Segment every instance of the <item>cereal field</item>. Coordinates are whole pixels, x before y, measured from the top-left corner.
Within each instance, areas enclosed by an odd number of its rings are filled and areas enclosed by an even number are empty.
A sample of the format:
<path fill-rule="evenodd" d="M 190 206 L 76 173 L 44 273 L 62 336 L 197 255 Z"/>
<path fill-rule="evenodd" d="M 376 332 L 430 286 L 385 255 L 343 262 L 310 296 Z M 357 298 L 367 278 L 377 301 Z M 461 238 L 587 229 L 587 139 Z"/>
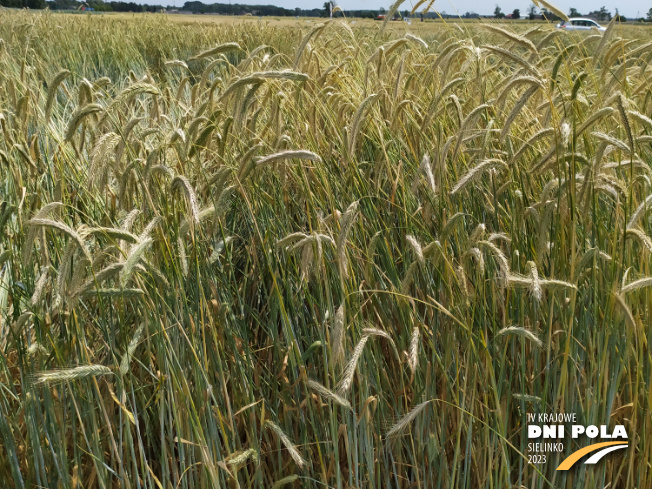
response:
<path fill-rule="evenodd" d="M 421 24 L 336 21 L 186 20 L 163 15 L 72 15 L 1 10 L 0 19 L 0 488 L 379 488 L 652 488 L 652 361 L 650 347 L 652 291 L 652 29 L 611 24 L 605 32 L 565 32 L 545 23 L 442 22 Z M 574 412 L 582 425 L 624 425 L 630 445 L 595 464 L 557 472 L 560 461 L 583 445 L 570 441 L 544 465 L 528 460 L 527 413 Z"/>

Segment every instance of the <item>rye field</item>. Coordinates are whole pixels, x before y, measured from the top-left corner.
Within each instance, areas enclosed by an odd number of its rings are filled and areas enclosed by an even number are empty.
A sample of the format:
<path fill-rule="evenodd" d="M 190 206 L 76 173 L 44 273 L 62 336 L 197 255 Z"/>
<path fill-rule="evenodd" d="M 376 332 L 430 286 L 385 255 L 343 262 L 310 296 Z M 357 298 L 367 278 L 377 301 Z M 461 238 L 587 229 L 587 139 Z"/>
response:
<path fill-rule="evenodd" d="M 0 10 L 0 488 L 192 489 L 197 488 L 435 488 L 439 489 L 652 488 L 652 353 L 647 342 L 652 329 L 652 29 L 610 23 L 606 32 L 565 32 L 545 23 L 442 22 L 408 26 L 343 20 L 277 25 L 274 21 L 184 22 L 162 15 L 92 16 Z M 630 445 L 597 463 L 562 472 L 554 469 L 578 444 L 571 442 L 544 465 L 528 460 L 527 413 L 572 412 L 583 425 L 625 425 Z"/>

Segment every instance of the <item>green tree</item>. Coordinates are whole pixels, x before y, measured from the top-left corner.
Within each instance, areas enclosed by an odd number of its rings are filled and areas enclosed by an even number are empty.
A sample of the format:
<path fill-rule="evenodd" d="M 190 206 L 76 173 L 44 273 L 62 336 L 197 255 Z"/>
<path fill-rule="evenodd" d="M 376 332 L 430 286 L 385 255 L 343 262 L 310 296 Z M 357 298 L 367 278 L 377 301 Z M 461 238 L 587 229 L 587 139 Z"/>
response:
<path fill-rule="evenodd" d="M 570 8 L 569 13 L 569 17 L 580 17 L 583 15 L 575 8 Z"/>
<path fill-rule="evenodd" d="M 533 3 L 528 9 L 528 16 L 529 20 L 534 20 L 536 15 L 537 9 L 537 8 Z"/>
<path fill-rule="evenodd" d="M 501 8 L 497 5 L 494 11 L 494 17 L 498 19 L 504 18 L 505 16 L 505 14 L 503 13 Z"/>
<path fill-rule="evenodd" d="M 515 8 L 512 14 L 512 19 L 520 19 L 520 10 Z"/>
<path fill-rule="evenodd" d="M 322 17 L 326 17 L 326 18 L 330 17 L 331 7 L 331 3 L 332 2 L 328 1 L 323 4 Z"/>
<path fill-rule="evenodd" d="M 552 21 L 561 20 L 559 16 L 549 10 L 545 8 L 542 9 L 542 14 L 545 20 Z"/>
<path fill-rule="evenodd" d="M 652 22 L 652 8 L 650 8 L 647 13 L 647 21 Z"/>

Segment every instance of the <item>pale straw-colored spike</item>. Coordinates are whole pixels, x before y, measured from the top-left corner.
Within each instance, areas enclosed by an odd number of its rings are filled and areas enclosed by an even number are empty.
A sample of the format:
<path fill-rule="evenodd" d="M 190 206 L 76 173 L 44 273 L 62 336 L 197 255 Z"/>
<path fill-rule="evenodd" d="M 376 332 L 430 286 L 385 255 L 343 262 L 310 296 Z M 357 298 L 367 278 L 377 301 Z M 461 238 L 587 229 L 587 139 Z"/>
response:
<path fill-rule="evenodd" d="M 126 375 L 129 369 L 129 365 L 131 361 L 132 356 L 139 342 L 145 327 L 144 321 L 136 330 L 121 360 L 119 371 L 122 376 Z"/>
<path fill-rule="evenodd" d="M 539 347 L 543 347 L 543 343 L 531 330 L 521 327 L 515 326 L 511 326 L 501 329 L 496 335 L 496 337 L 508 335 L 514 335 L 522 337 L 530 341 Z"/>
<path fill-rule="evenodd" d="M 432 401 L 426 401 L 421 403 L 415 407 L 398 421 L 387 433 L 386 436 L 388 438 L 398 435 L 402 432 L 409 427 L 416 418 Z"/>
<path fill-rule="evenodd" d="M 263 165 L 278 161 L 292 159 L 301 159 L 316 162 L 320 162 L 322 161 L 321 157 L 312 151 L 304 150 L 287 150 L 262 157 L 256 161 L 256 166 L 263 166 Z"/>
<path fill-rule="evenodd" d="M 318 382 L 310 379 L 308 379 L 306 383 L 307 387 L 315 391 L 322 397 L 326 399 L 330 400 L 339 405 L 345 408 L 350 410 L 351 406 L 348 400 L 345 399 L 336 393 L 328 389 L 324 386 Z"/>
<path fill-rule="evenodd" d="M 423 265 L 425 261 L 423 253 L 421 246 L 415 237 L 411 235 L 407 235 L 406 238 L 407 242 L 411 245 L 416 256 L 418 262 Z"/>
<path fill-rule="evenodd" d="M 415 326 L 412 333 L 409 351 L 408 358 L 409 365 L 413 373 L 415 372 L 418 366 L 418 351 L 420 336 L 420 331 L 418 326 Z"/>
<path fill-rule="evenodd" d="M 120 280 L 122 285 L 125 286 L 129 280 L 130 277 L 135 266 L 141 259 L 143 255 L 152 243 L 154 241 L 151 239 L 147 239 L 141 242 L 133 248 L 124 263 L 124 265 L 120 272 Z"/>
<path fill-rule="evenodd" d="M 536 264 L 532 261 L 528 261 L 527 264 L 530 270 L 531 283 L 530 287 L 530 291 L 533 297 L 538 301 L 542 301 L 542 290 L 537 268 Z"/>
<path fill-rule="evenodd" d="M 622 293 L 628 293 L 642 288 L 647 287 L 652 285 L 652 277 L 645 277 L 631 282 L 622 288 Z"/>
<path fill-rule="evenodd" d="M 344 395 L 351 387 L 356 368 L 360 357 L 363 351 L 365 346 L 369 339 L 369 335 L 363 335 L 356 346 L 350 359 L 345 367 L 343 377 L 337 387 L 337 391 L 339 395 Z"/>
<path fill-rule="evenodd" d="M 248 448 L 250 449 L 235 452 L 228 456 L 224 461 L 228 465 L 236 468 L 244 464 L 249 460 L 253 460 L 257 465 L 259 461 L 259 456 L 257 451 L 252 448 Z"/>
<path fill-rule="evenodd" d="M 278 437 L 281 442 L 285 447 L 294 461 L 296 465 L 300 468 L 304 468 L 307 464 L 306 460 L 300 454 L 296 447 L 281 428 L 270 420 L 265 421 L 265 425 L 273 431 Z"/>
<path fill-rule="evenodd" d="M 640 218 L 643 214 L 646 209 L 652 204 L 652 194 L 651 194 L 645 198 L 637 208 L 632 215 L 627 225 L 627 228 L 633 228 L 637 223 Z"/>
<path fill-rule="evenodd" d="M 359 201 L 355 201 L 349 205 L 349 206 L 342 216 L 341 223 L 341 229 L 337 241 L 338 263 L 341 276 L 344 278 L 348 278 L 348 261 L 346 251 L 346 243 L 351 230 L 358 214 Z"/>
<path fill-rule="evenodd" d="M 49 267 L 42 267 L 41 274 L 35 285 L 35 289 L 30 301 L 32 306 L 37 306 L 40 302 L 45 285 L 46 285 L 49 273 Z"/>
<path fill-rule="evenodd" d="M 335 315 L 331 340 L 331 348 L 335 364 L 340 365 L 344 362 L 344 344 L 346 325 L 345 326 L 346 314 L 345 302 L 342 302 Z"/>
<path fill-rule="evenodd" d="M 451 195 L 455 194 L 462 190 L 470 183 L 480 177 L 482 173 L 490 169 L 501 168 L 506 168 L 506 163 L 499 159 L 488 159 L 483 161 L 468 172 L 457 182 L 451 191 Z"/>
<path fill-rule="evenodd" d="M 68 382 L 93 376 L 98 376 L 111 374 L 112 370 L 108 367 L 101 365 L 88 365 L 67 369 L 62 369 L 38 372 L 34 376 L 34 382 L 38 384 L 50 384 Z"/>
<path fill-rule="evenodd" d="M 185 195 L 188 202 L 188 209 L 191 214 L 193 223 L 198 224 L 200 220 L 199 216 L 200 212 L 198 204 L 198 200 L 196 194 L 189 181 L 184 175 L 178 175 L 172 180 L 171 187 L 172 191 L 181 190 Z"/>

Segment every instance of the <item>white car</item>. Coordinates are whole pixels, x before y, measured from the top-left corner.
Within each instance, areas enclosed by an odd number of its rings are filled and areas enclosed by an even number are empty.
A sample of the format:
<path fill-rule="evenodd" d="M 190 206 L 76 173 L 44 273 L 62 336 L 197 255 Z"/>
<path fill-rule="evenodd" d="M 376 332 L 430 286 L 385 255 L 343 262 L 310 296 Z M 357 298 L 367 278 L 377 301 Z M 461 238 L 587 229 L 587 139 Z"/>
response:
<path fill-rule="evenodd" d="M 558 24 L 557 23 L 557 27 L 562 29 L 569 30 L 590 30 L 594 28 L 600 31 L 604 31 L 607 29 L 596 22 L 590 19 L 582 18 L 571 18 L 567 21 L 564 21 Z"/>

